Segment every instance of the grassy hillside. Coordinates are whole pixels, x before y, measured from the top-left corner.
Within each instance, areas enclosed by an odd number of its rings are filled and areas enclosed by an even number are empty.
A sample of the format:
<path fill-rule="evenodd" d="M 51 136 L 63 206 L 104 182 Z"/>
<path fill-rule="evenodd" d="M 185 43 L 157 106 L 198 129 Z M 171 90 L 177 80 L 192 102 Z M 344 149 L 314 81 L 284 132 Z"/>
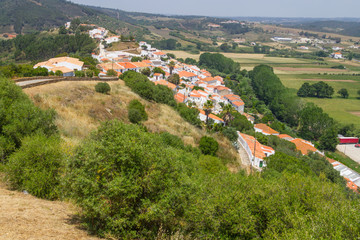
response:
<path fill-rule="evenodd" d="M 127 106 L 130 101 L 134 99 L 139 99 L 145 105 L 149 118 L 144 124 L 150 132 L 168 132 L 181 138 L 187 145 L 197 146 L 201 137 L 207 134 L 205 131 L 195 127 L 184 120 L 171 107 L 146 101 L 141 98 L 126 87 L 123 81 L 110 83 L 112 91 L 110 95 L 106 95 L 95 93 L 94 87 L 96 83 L 92 82 L 63 82 L 26 89 L 24 90 L 34 101 L 36 105 L 46 109 L 51 108 L 55 109 L 58 115 L 56 121 L 56 123 L 61 132 L 62 136 L 72 144 L 77 144 L 99 126 L 101 121 L 115 119 L 119 119 L 126 123 L 130 123 L 127 116 Z M 231 147 L 229 140 L 221 135 L 213 135 L 219 143 L 220 147 L 218 154 L 227 163 L 229 168 L 236 171 L 241 163 L 238 152 Z"/>

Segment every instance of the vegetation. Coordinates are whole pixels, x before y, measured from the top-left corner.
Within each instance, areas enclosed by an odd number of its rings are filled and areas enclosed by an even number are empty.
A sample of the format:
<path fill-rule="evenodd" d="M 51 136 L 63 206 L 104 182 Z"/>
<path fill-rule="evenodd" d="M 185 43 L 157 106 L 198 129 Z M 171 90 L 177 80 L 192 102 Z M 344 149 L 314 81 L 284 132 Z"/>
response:
<path fill-rule="evenodd" d="M 204 53 L 200 55 L 199 65 L 203 67 L 205 67 L 209 69 L 213 69 L 227 74 L 234 73 L 238 73 L 240 70 L 240 65 L 239 63 L 235 63 L 232 59 L 228 58 L 221 54 L 215 53 L 216 54 L 208 53 Z"/>
<path fill-rule="evenodd" d="M 30 99 L 23 93 L 20 87 L 16 86 L 14 82 L 3 78 L 0 78 L 0 134 L 0 158 L 3 163 L 12 152 L 21 147 L 23 137 L 30 136 L 36 133 L 42 133 L 47 136 L 51 136 L 52 134 L 56 133 L 57 129 L 54 123 L 55 116 L 55 112 L 51 110 L 44 111 L 34 106 Z"/>
<path fill-rule="evenodd" d="M 21 191 L 25 190 L 36 197 L 44 198 L 52 200 L 57 199 L 61 196 L 61 177 L 64 170 L 64 153 L 60 144 L 60 138 L 56 135 L 49 137 L 42 134 L 36 134 L 34 135 L 26 136 L 22 141 L 22 146 L 9 157 L 5 170 L 7 177 L 11 187 Z"/>
<path fill-rule="evenodd" d="M 148 116 L 145 110 L 145 106 L 141 104 L 142 103 L 137 100 L 133 100 L 129 103 L 128 108 L 128 117 L 130 121 L 131 122 L 136 124 L 142 121 L 146 121 L 148 118 Z"/>
<path fill-rule="evenodd" d="M 297 94 L 300 97 L 308 97 L 327 98 L 331 98 L 334 93 L 334 91 L 333 87 L 329 86 L 329 85 L 322 81 L 319 82 L 311 85 L 308 83 L 304 83 L 298 91 Z"/>
<path fill-rule="evenodd" d="M 349 93 L 348 93 L 347 89 L 343 88 L 341 89 L 337 92 L 340 96 L 344 98 L 348 98 L 349 97 Z"/>
<path fill-rule="evenodd" d="M 109 84 L 105 82 L 101 82 L 97 84 L 96 83 L 95 90 L 96 92 L 105 94 L 109 94 L 111 90 L 111 88 Z"/>
<path fill-rule="evenodd" d="M 96 47 L 94 40 L 90 38 L 88 34 L 82 34 L 78 32 L 74 35 L 55 35 L 32 33 L 34 34 L 18 35 L 15 39 L 9 40 L 0 40 L 0 55 L 7 54 L 13 55 L 15 61 L 33 61 L 46 60 L 55 56 L 62 53 L 74 53 L 78 54 L 82 56 L 86 55 L 90 55 Z"/>
<path fill-rule="evenodd" d="M 199 145 L 200 151 L 201 149 L 202 154 L 207 155 L 215 156 L 217 151 L 218 151 L 219 146 L 217 141 L 214 138 L 206 136 L 203 136 L 200 140 Z"/>

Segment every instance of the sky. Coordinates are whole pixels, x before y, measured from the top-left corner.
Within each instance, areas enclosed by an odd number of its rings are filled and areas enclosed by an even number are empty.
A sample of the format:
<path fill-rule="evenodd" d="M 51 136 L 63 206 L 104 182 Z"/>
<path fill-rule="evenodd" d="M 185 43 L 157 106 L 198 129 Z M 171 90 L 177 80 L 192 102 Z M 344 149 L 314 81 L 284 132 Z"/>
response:
<path fill-rule="evenodd" d="M 98 6 L 119 9 L 129 11 L 165 14 L 174 15 L 195 15 L 210 16 L 239 17 L 243 16 L 250 17 L 254 16 L 259 17 L 302 17 L 325 18 L 347 17 L 360 18 L 360 0 L 183 0 L 179 1 L 165 0 L 138 0 L 134 1 L 124 0 L 71 0 L 71 2 L 87 5 Z"/>

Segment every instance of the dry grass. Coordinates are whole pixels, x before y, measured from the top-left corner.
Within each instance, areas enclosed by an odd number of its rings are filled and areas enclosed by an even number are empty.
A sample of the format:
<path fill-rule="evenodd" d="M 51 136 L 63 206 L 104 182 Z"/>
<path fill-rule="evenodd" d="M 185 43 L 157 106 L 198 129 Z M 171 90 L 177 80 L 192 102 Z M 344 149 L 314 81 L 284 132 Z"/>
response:
<path fill-rule="evenodd" d="M 120 42 L 115 42 L 110 45 L 113 45 L 109 48 L 105 50 L 109 51 L 119 51 L 133 49 L 137 49 L 139 47 L 137 43 L 133 42 L 124 42 L 118 41 Z"/>
<path fill-rule="evenodd" d="M 24 90 L 34 101 L 37 105 L 45 109 L 51 108 L 55 109 L 58 115 L 56 121 L 62 135 L 65 140 L 73 144 L 77 144 L 99 126 L 102 121 L 117 119 L 129 124 L 127 116 L 127 105 L 132 99 L 137 99 L 145 105 L 149 118 L 144 124 L 150 132 L 158 133 L 166 131 L 181 138 L 187 145 L 197 146 L 201 137 L 207 134 L 206 131 L 195 127 L 182 119 L 176 111 L 169 106 L 155 103 L 144 100 L 134 93 L 121 81 L 109 83 L 112 90 L 110 95 L 99 94 L 94 91 L 95 82 L 62 82 L 30 88 Z M 213 135 L 219 143 L 220 147 L 218 154 L 222 159 L 226 159 L 226 163 L 230 163 L 239 169 L 241 162 L 239 155 L 231 146 L 230 141 L 221 135 Z"/>
<path fill-rule="evenodd" d="M 79 240 L 100 239 L 89 235 L 80 227 L 79 222 L 73 214 L 76 210 L 71 204 L 57 201 L 50 201 L 39 199 L 30 195 L 26 195 L 20 192 L 6 190 L 4 185 L 0 181 L 0 239 L 45 239 L 66 239 L 71 240 L 75 239 Z"/>

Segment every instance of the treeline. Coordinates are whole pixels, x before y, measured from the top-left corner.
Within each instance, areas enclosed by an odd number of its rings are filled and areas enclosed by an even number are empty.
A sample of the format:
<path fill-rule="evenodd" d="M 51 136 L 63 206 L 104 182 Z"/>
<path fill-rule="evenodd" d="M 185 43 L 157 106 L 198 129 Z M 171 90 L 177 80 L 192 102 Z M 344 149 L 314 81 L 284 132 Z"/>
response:
<path fill-rule="evenodd" d="M 81 34 L 78 32 L 74 35 L 46 35 L 34 33 L 34 34 L 19 35 L 14 39 L 10 40 L 6 40 L 0 41 L 0 55 L 12 53 L 15 61 L 34 61 L 45 60 L 53 57 L 59 54 L 64 53 L 72 53 L 80 55 L 90 55 L 96 47 L 96 43 L 86 34 Z"/>
<path fill-rule="evenodd" d="M 334 93 L 334 88 L 322 81 L 320 81 L 320 82 L 312 84 L 306 83 L 303 84 L 298 91 L 297 94 L 300 97 L 308 97 L 327 98 L 331 98 Z"/>
<path fill-rule="evenodd" d="M 199 64 L 199 66 L 208 68 L 209 69 L 217 70 L 218 71 L 227 74 L 231 74 L 231 73 L 235 74 L 240 72 L 240 64 L 233 61 L 232 59 L 228 58 L 221 54 L 217 53 L 214 54 L 210 53 L 204 53 L 200 55 Z"/>

